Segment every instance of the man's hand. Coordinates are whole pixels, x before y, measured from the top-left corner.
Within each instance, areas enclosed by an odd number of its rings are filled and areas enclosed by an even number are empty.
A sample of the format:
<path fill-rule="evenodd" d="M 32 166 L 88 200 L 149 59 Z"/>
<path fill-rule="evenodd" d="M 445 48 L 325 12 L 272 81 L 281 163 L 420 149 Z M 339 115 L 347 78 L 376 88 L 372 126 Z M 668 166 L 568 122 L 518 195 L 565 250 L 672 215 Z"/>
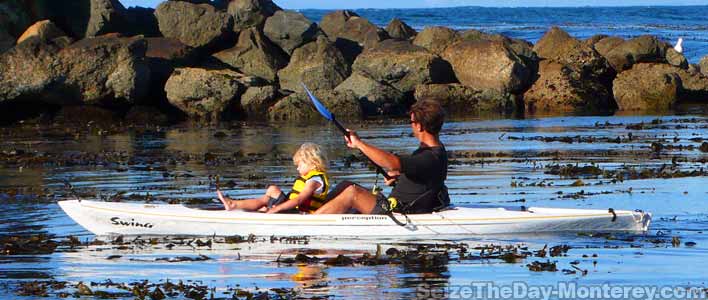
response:
<path fill-rule="evenodd" d="M 400 172 L 395 170 L 390 170 L 392 171 L 388 171 L 387 173 L 390 179 L 384 179 L 387 186 L 393 186 L 397 182 L 399 175 L 400 177 Z"/>
<path fill-rule="evenodd" d="M 361 141 L 359 137 L 356 133 L 357 132 L 347 129 L 347 132 L 349 132 L 349 137 L 345 136 L 345 139 L 347 143 L 347 146 L 354 149 L 358 149 L 358 148 L 361 143 Z"/>

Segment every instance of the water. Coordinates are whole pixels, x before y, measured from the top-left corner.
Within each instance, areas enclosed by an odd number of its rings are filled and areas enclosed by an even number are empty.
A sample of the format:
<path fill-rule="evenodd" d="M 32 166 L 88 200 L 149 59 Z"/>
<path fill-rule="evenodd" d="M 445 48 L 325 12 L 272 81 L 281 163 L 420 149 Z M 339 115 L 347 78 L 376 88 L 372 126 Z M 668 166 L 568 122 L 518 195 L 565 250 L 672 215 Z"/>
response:
<path fill-rule="evenodd" d="M 365 9 L 355 10 L 356 13 L 368 19 L 378 26 L 384 27 L 396 16 L 419 31 L 426 26 L 445 26 L 457 29 L 473 29 L 502 34 L 512 37 L 524 39 L 534 43 L 538 41 L 550 26 L 559 26 L 577 38 L 584 39 L 597 34 L 604 34 L 630 38 L 642 35 L 655 35 L 673 45 L 681 36 L 684 40 L 684 54 L 690 63 L 697 63 L 704 56 L 708 55 L 708 6 L 643 6 L 639 7 L 627 7 L 525 8 L 458 7 L 450 8 L 408 9 Z M 328 10 L 308 10 L 300 11 L 309 18 L 319 22 Z"/>
<path fill-rule="evenodd" d="M 0 299 L 16 298 L 19 284 L 30 281 L 95 282 L 133 283 L 147 279 L 150 283 L 182 282 L 204 284 L 216 298 L 231 299 L 233 288 L 262 291 L 274 288 L 293 288 L 304 298 L 323 297 L 366 299 L 428 298 L 431 292 L 452 291 L 456 288 L 489 281 L 505 287 L 521 281 L 534 287 L 570 283 L 586 286 L 606 284 L 625 285 L 659 284 L 674 287 L 707 287 L 704 271 L 708 265 L 708 238 L 704 232 L 708 223 L 708 181 L 705 176 L 636 179 L 614 182 L 605 178 L 582 177 L 583 186 L 570 186 L 576 180 L 546 173 L 551 165 L 562 164 L 594 165 L 609 171 L 630 167 L 682 171 L 705 171 L 708 154 L 697 149 L 708 136 L 708 118 L 687 116 L 614 116 L 610 117 L 554 117 L 519 120 L 459 120 L 446 123 L 441 137 L 453 157 L 447 183 L 456 206 L 541 206 L 606 209 L 640 209 L 654 213 L 651 229 L 646 235 L 590 236 L 573 234 L 466 237 L 446 242 L 467 244 L 473 257 L 481 253 L 472 247 L 489 244 L 518 245 L 534 250 L 564 244 L 572 247 L 565 256 L 543 258 L 529 257 L 516 263 L 462 256 L 452 249 L 449 259 L 430 266 L 415 263 L 369 266 L 288 265 L 274 261 L 301 253 L 315 253 L 319 258 L 344 254 L 354 257 L 376 252 L 376 246 L 406 248 L 395 240 L 312 239 L 306 242 L 259 239 L 250 243 L 227 244 L 217 243 L 210 246 L 178 245 L 169 248 L 169 243 L 83 246 L 72 249 L 64 245 L 51 254 L 0 256 Z M 349 168 L 344 161 L 352 152 L 345 148 L 335 129 L 322 124 L 301 128 L 230 124 L 217 128 L 176 127 L 100 132 L 91 128 L 37 128 L 33 125 L 2 129 L 0 172 L 0 236 L 46 233 L 60 240 L 76 235 L 82 242 L 95 237 L 66 217 L 55 201 L 70 198 L 62 183 L 69 179 L 80 196 L 109 198 L 122 191 L 124 201 L 168 201 L 176 199 L 202 206 L 216 206 L 210 175 L 220 175 L 222 183 L 232 180 L 236 185 L 225 190 L 233 197 L 258 196 L 268 182 L 287 185 L 296 173 L 289 156 L 302 141 L 322 143 L 330 156 L 334 181 L 354 180 L 370 187 L 376 178 L 363 164 L 355 162 Z M 406 122 L 353 125 L 367 141 L 398 153 L 411 152 L 416 146 Z M 559 272 L 531 272 L 525 264 L 547 260 L 556 261 Z M 205 254 L 210 260 L 173 262 L 156 259 L 194 258 Z M 660 142 L 665 148 L 657 153 L 650 145 Z M 93 290 L 116 291 L 106 286 L 92 286 Z M 61 298 L 60 291 L 53 290 L 48 298 Z M 12 156 L 11 151 L 41 154 Z M 553 141 L 565 137 L 573 138 L 573 143 Z M 680 239 L 675 248 L 671 243 L 672 236 Z M 565 274 L 562 270 L 576 270 L 576 274 Z M 121 299 L 135 298 L 124 294 Z"/>

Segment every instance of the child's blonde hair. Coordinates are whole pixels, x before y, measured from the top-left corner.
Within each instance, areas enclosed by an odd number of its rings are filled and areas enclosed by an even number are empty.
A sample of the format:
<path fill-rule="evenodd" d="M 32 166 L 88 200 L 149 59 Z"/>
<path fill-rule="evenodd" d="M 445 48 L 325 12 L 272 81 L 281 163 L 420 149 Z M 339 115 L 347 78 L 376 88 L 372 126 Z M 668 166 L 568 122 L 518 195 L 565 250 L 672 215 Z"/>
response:
<path fill-rule="evenodd" d="M 293 156 L 293 162 L 296 164 L 301 161 L 312 166 L 316 170 L 323 172 L 327 170 L 327 164 L 328 160 L 324 152 L 319 145 L 312 143 L 303 143 Z"/>

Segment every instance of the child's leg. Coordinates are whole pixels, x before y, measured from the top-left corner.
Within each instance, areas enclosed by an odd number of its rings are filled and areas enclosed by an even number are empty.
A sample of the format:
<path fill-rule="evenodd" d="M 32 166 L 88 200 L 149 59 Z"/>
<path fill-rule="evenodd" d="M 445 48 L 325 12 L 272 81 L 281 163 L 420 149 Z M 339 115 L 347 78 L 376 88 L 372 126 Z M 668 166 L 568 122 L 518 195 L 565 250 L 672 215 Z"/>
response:
<path fill-rule="evenodd" d="M 220 191 L 217 191 L 217 195 L 224 205 L 226 210 L 232 210 L 239 209 L 249 211 L 255 211 L 263 207 L 267 206 L 270 197 L 277 198 L 282 192 L 277 186 L 271 185 L 273 186 L 269 186 L 266 192 L 262 197 L 250 199 L 239 200 L 235 200 L 224 197 Z"/>

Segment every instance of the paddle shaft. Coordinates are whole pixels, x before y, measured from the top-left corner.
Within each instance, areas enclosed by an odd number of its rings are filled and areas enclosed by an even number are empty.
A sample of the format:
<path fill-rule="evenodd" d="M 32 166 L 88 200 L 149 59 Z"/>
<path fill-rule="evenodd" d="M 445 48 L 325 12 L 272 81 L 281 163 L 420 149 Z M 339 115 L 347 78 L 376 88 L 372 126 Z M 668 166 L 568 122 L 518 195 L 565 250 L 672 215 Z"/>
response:
<path fill-rule="evenodd" d="M 340 122 L 336 120 L 335 116 L 333 114 L 331 120 L 334 124 L 348 140 L 349 136 L 350 138 L 350 132 L 346 130 Z M 388 175 L 386 171 L 367 156 L 371 164 L 375 166 L 377 172 L 380 173 L 388 180 L 392 179 L 392 177 Z"/>

